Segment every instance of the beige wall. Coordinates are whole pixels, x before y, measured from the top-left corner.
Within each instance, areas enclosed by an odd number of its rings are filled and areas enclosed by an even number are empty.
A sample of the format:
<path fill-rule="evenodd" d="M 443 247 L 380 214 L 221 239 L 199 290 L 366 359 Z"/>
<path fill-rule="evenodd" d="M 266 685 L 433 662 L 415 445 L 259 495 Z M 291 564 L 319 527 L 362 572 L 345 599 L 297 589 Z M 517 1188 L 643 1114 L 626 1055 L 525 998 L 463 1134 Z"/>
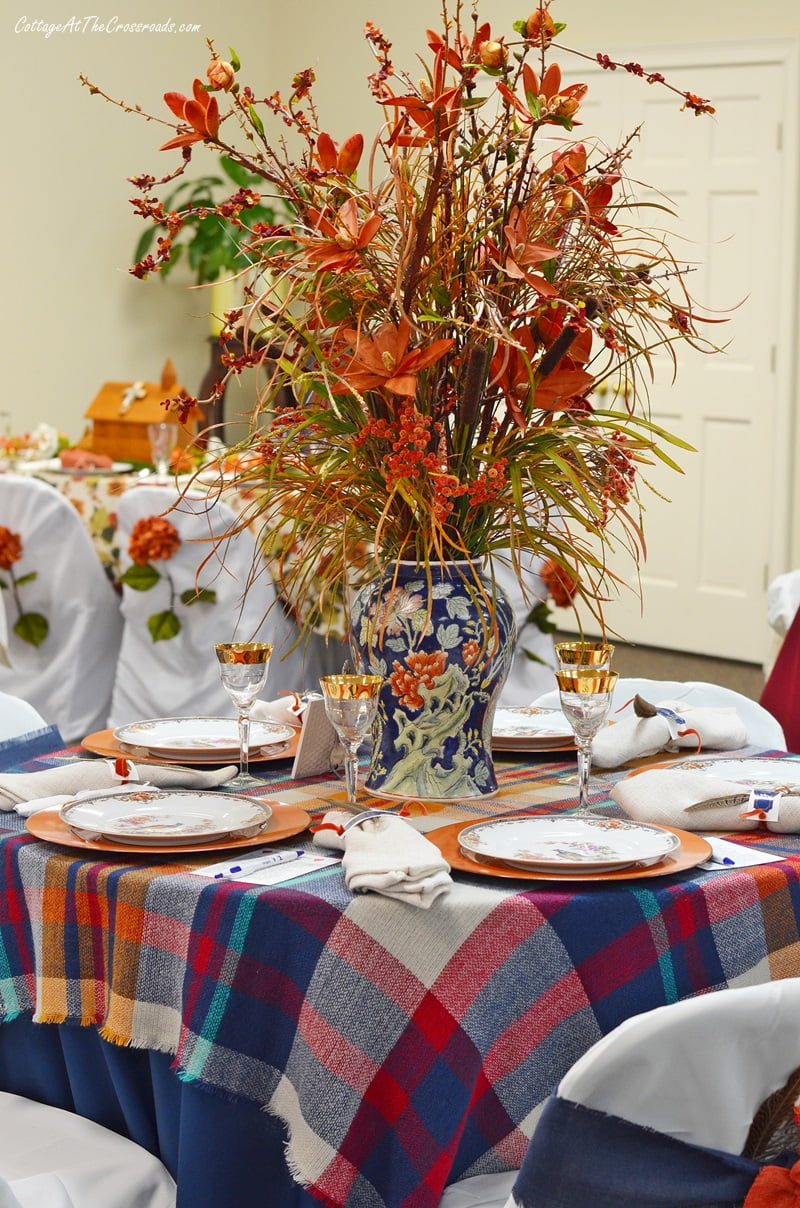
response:
<path fill-rule="evenodd" d="M 197 389 L 207 361 L 207 294 L 186 289 L 186 278 L 138 283 L 127 272 L 141 224 L 129 207 L 128 174 L 167 171 L 175 156 L 155 150 L 167 135 L 157 126 L 118 111 L 79 85 L 81 71 L 115 96 L 167 114 L 160 95 L 169 88 L 188 92 L 193 75 L 202 75 L 207 61 L 205 37 L 215 37 L 221 50 L 232 43 L 243 61 L 243 74 L 264 92 L 285 87 L 293 71 L 312 63 L 318 71 L 317 95 L 327 126 L 337 138 L 365 125 L 365 113 L 373 113 L 364 78 L 374 64 L 360 31 L 369 18 L 394 42 L 396 62 L 413 68 L 413 53 L 423 45 L 422 30 L 439 25 L 440 0 L 351 0 L 337 6 L 328 0 L 220 4 L 205 0 L 180 0 L 167 6 L 125 0 L 98 13 L 98 20 L 198 23 L 199 33 L 57 32 L 14 31 L 18 20 L 64 23 L 73 15 L 67 0 L 38 0 L 35 6 L 6 6 L 3 81 L 6 146 L 2 221 L 5 312 L 4 401 L 14 432 L 43 419 L 56 424 L 73 439 L 81 434 L 83 411 L 104 379 L 157 378 L 164 359 L 171 355 L 186 388 Z M 766 0 L 755 9 L 741 0 L 724 6 L 688 0 L 659 4 L 620 0 L 604 5 L 591 0 L 553 0 L 552 13 L 569 24 L 563 39 L 571 45 L 612 51 L 616 45 L 724 41 L 800 35 L 798 0 Z M 480 10 L 498 32 L 510 33 L 511 21 L 525 14 L 517 0 L 493 0 Z M 795 500 L 794 564 L 800 564 L 800 495 Z M 703 81 L 675 81 L 701 93 Z M 198 150 L 197 165 L 212 163 Z M 239 410 L 235 389 L 229 411 Z"/>
<path fill-rule="evenodd" d="M 143 225 L 128 202 L 136 193 L 125 177 L 142 173 L 164 174 L 178 163 L 178 152 L 157 152 L 171 131 L 110 106 L 78 83 L 81 72 L 110 94 L 170 118 L 161 96 L 165 90 L 190 91 L 193 76 L 203 76 L 208 59 L 205 37 L 217 36 L 223 53 L 231 43 L 267 90 L 271 38 L 269 19 L 248 17 L 244 6 L 225 14 L 212 0 L 180 0 L 169 4 L 124 0 L 93 8 L 100 21 L 172 22 L 199 24 L 200 33 L 57 32 L 13 31 L 22 16 L 47 24 L 68 22 L 75 10 L 67 0 L 21 1 L 4 9 L 8 70 L 3 75 L 5 165 L 2 204 L 4 299 L 3 409 L 10 410 L 12 431 L 22 431 L 40 419 L 56 424 L 73 440 L 82 433 L 84 410 L 104 380 L 158 379 L 165 358 L 172 357 L 182 383 L 196 391 L 208 361 L 208 291 L 189 291 L 187 275 L 138 282 L 128 272 Z M 211 157 L 200 154 L 196 162 L 211 172 Z"/>

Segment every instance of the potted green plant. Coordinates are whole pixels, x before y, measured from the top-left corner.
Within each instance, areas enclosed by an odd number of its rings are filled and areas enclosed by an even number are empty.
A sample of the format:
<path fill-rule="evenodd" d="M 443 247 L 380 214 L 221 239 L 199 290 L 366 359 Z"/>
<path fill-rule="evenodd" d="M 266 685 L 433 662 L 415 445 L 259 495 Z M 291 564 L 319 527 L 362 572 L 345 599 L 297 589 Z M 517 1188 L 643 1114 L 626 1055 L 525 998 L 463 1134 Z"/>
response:
<path fill-rule="evenodd" d="M 273 228 L 285 210 L 279 201 L 266 202 L 259 191 L 264 180 L 227 155 L 221 154 L 218 160 L 222 175 L 214 174 L 183 181 L 155 207 L 136 205 L 139 212 L 154 221 L 140 236 L 135 248 L 132 275 L 143 278 L 156 271 L 165 280 L 178 264 L 185 260 L 196 285 L 211 285 L 222 279 L 240 276 L 252 266 L 252 259 L 243 248 L 241 234 L 247 230 L 239 215 L 246 212 L 248 228 Z M 164 221 L 167 215 L 173 217 L 164 236 Z M 156 254 L 151 253 L 155 243 Z"/>

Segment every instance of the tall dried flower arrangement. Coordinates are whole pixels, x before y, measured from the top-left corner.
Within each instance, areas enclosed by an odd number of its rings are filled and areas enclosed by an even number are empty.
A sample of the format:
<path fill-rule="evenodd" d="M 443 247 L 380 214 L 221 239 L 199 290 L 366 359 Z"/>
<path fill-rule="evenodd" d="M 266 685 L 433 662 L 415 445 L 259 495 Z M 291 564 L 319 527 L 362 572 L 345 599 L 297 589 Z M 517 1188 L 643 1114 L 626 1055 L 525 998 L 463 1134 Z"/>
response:
<path fill-rule="evenodd" d="M 423 77 L 418 83 L 393 63 L 389 40 L 370 21 L 363 32 L 377 63 L 367 82 L 381 125 L 370 147 L 360 132 L 336 141 L 316 110 L 311 68 L 295 74 L 288 94 L 262 93 L 243 81 L 237 55 L 223 61 L 211 44 L 205 82 L 195 78 L 190 95 L 165 93 L 175 134 L 160 149 L 180 151 L 181 164 L 165 177 L 138 176 L 136 210 L 160 231 L 156 249 L 130 271 L 143 277 L 168 265 L 173 243 L 190 213 L 166 210 L 155 192 L 184 172 L 197 146 L 218 154 L 264 181 L 262 193 L 242 187 L 210 211 L 228 222 L 246 258 L 244 304 L 227 314 L 222 336 L 227 376 L 255 369 L 260 383 L 248 437 L 238 450 L 238 484 L 253 491 L 241 524 L 256 522 L 306 625 L 325 628 L 368 550 L 377 562 L 507 559 L 518 569 L 535 554 L 552 560 L 596 615 L 609 595 L 608 548 L 622 542 L 637 559 L 644 552 L 638 470 L 658 461 L 674 465 L 669 450 L 682 442 L 649 420 L 648 390 L 656 350 L 673 358 L 681 343 L 711 352 L 681 268 L 661 231 L 643 226 L 626 168 L 636 137 L 609 148 L 579 129 L 587 84 L 569 80 L 554 54 L 578 55 L 558 42 L 564 29 L 545 0 L 505 38 L 460 0 L 443 0 L 440 31 L 427 30 Z M 675 92 L 690 113 L 713 113 L 705 99 L 676 89 L 658 73 L 599 54 L 596 61 Z M 247 219 L 261 200 L 279 201 L 290 219 L 277 226 Z M 275 409 L 288 387 L 297 404 Z M 196 399 L 173 403 L 183 413 Z"/>

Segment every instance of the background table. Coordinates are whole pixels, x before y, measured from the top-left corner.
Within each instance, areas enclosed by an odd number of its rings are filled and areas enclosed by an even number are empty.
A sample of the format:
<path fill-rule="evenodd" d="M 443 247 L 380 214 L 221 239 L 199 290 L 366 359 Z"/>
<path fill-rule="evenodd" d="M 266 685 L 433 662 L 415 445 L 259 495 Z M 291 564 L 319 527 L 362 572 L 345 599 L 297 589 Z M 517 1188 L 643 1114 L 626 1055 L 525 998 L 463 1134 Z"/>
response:
<path fill-rule="evenodd" d="M 372 894 L 351 896 L 338 866 L 272 889 L 205 883 L 170 858 L 87 859 L 23 836 L 21 818 L 0 815 L 0 1042 L 0 1086 L 57 1102 L 72 1098 L 78 1110 L 119 1128 L 158 1151 L 178 1177 L 180 1208 L 243 1202 L 254 1208 L 294 1208 L 323 1202 L 336 1208 L 435 1208 L 446 1181 L 518 1165 L 542 1103 L 578 1055 L 625 1018 L 661 1004 L 722 987 L 800 975 L 800 837 L 759 835 L 758 843 L 786 857 L 776 864 L 716 872 L 693 870 L 662 878 L 603 885 L 555 885 L 457 873 L 452 891 L 426 912 Z M 423 828 L 523 809 L 539 813 L 575 804 L 575 762 L 526 757 L 500 764 L 501 793 L 493 800 L 441 807 L 419 818 Z M 317 819 L 342 788 L 337 782 L 289 782 L 272 766 L 270 793 L 301 804 Z M 602 800 L 615 774 L 593 782 Z M 290 1168 L 311 1188 L 304 1192 L 288 1177 Z"/>
<path fill-rule="evenodd" d="M 26 467 L 24 462 L 16 467 L 16 472 L 30 473 L 54 486 L 73 505 L 83 521 L 101 563 L 112 582 L 117 583 L 121 574 L 120 549 L 117 534 L 116 512 L 119 498 L 128 489 L 143 487 L 152 482 L 174 486 L 176 481 L 172 476 L 167 480 L 152 475 L 142 478 L 135 472 L 120 474 L 75 473 Z M 224 493 L 225 501 L 236 510 L 246 505 L 246 497 L 240 492 L 231 490 Z M 177 480 L 180 487 L 187 485 L 190 479 L 185 476 Z M 208 486 L 212 499 L 218 492 L 216 484 Z"/>

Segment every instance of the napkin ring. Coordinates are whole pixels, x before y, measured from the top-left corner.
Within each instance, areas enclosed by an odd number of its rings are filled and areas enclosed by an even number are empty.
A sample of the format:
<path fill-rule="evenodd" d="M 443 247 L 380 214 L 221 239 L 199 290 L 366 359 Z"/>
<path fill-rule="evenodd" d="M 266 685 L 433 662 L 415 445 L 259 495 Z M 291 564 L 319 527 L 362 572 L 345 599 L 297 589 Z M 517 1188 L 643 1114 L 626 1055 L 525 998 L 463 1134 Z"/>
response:
<path fill-rule="evenodd" d="M 767 790 L 752 788 L 747 803 L 749 808 L 741 813 L 742 818 L 754 817 L 762 821 L 768 821 L 775 824 L 779 819 L 781 801 L 786 794 L 779 790 Z"/>
<path fill-rule="evenodd" d="M 134 763 L 125 757 L 116 757 L 113 763 L 113 771 L 123 784 L 133 781 L 139 781 L 139 775 Z"/>

